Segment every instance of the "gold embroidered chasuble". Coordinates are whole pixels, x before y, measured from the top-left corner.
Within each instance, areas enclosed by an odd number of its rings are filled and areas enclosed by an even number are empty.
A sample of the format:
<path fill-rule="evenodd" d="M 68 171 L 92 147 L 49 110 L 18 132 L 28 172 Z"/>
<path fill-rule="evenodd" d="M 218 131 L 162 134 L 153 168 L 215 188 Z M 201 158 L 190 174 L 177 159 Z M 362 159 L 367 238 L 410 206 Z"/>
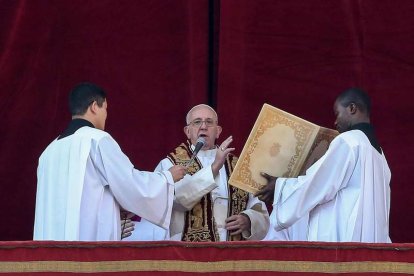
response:
<path fill-rule="evenodd" d="M 211 193 L 206 193 L 201 199 L 191 210 L 185 213 L 185 221 L 181 239 L 183 241 L 199 242 L 220 241 L 220 240 L 213 212 L 213 203 Z M 227 217 L 239 214 L 246 209 L 247 204 L 249 197 L 249 193 L 228 184 L 229 201 L 228 202 L 228 212 Z M 189 141 L 181 144 L 172 152 L 167 157 L 173 164 L 186 166 L 192 155 L 191 143 Z M 227 176 L 227 181 L 230 176 L 237 161 L 237 157 L 229 153 L 224 164 Z M 196 157 L 195 160 L 188 168 L 188 174 L 193 175 L 202 168 L 202 164 Z M 227 240 L 243 240 L 242 234 L 231 236 L 228 231 L 227 236 Z"/>

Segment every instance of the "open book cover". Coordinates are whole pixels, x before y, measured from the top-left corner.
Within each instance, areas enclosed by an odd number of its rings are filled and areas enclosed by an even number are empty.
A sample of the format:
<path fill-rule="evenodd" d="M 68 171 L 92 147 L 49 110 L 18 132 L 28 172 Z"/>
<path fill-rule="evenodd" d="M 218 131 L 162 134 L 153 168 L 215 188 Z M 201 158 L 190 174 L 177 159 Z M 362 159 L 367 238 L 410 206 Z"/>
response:
<path fill-rule="evenodd" d="M 229 180 L 230 184 L 249 192 L 254 193 L 258 191 L 262 186 L 266 184 L 266 179 L 261 176 L 259 172 L 264 172 L 270 175 L 278 177 L 294 177 L 304 174 L 306 170 L 324 154 L 328 148 L 330 143 L 338 133 L 336 130 L 324 128 L 267 104 L 264 104 L 249 136 L 244 146 L 238 161 L 233 171 Z"/>

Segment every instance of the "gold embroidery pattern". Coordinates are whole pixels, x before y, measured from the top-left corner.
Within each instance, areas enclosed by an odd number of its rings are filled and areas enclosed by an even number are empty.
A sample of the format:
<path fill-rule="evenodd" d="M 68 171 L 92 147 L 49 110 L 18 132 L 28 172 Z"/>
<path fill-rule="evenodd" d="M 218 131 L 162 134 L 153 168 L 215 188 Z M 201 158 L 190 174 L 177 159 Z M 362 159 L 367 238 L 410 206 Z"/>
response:
<path fill-rule="evenodd" d="M 211 195 L 210 192 L 202 197 L 199 203 L 194 206 L 192 210 L 186 212 L 183 232 L 182 237 L 182 241 L 200 242 L 219 241 L 219 237 L 215 221 L 213 215 Z M 192 153 L 190 140 L 185 144 L 183 143 L 176 148 L 173 152 L 168 155 L 168 157 L 173 164 L 177 164 L 186 165 L 191 158 Z M 203 167 L 197 158 L 195 160 L 188 169 L 188 174 L 193 175 Z"/>
<path fill-rule="evenodd" d="M 249 198 L 249 193 L 234 186 L 228 185 L 229 193 L 229 212 L 228 216 L 237 215 L 241 213 L 242 211 L 246 210 L 247 203 Z M 238 160 L 237 156 L 229 155 L 226 161 L 225 165 L 228 178 L 229 178 Z M 237 235 L 231 236 L 229 232 L 227 234 L 227 240 L 236 241 L 244 240 L 241 234 Z"/>
<path fill-rule="evenodd" d="M 414 264 L 406 262 L 378 261 L 333 262 L 307 261 L 255 260 L 246 260 L 230 260 L 224 261 L 214 260 L 207 262 L 188 261 L 178 260 L 137 260 L 115 261 L 96 261 L 88 262 L 66 261 L 58 261 L 0 262 L 0 273 L 37 273 L 54 273 L 58 272 L 75 273 L 86 273 L 145 272 L 186 272 L 199 273 L 248 272 L 303 273 L 318 273 L 331 275 L 336 274 L 348 273 L 352 274 L 371 273 L 377 273 L 380 275 L 390 274 L 401 275 L 406 274 L 410 275 L 414 274 Z"/>
<path fill-rule="evenodd" d="M 272 115 L 273 114 L 265 114 L 261 125 L 259 125 L 257 132 L 257 136 L 253 140 L 249 142 L 248 147 L 248 151 L 246 157 L 241 165 L 240 175 L 237 175 L 237 179 L 240 179 L 248 185 L 257 189 L 258 189 L 262 186 L 253 180 L 251 173 L 248 167 L 250 163 L 250 156 L 257 146 L 259 137 L 268 129 L 273 127 L 277 124 L 280 124 L 288 126 L 294 130 L 295 138 L 299 141 L 295 149 L 296 153 L 291 159 L 288 165 L 287 170 L 283 175 L 285 177 L 291 177 L 293 171 L 297 170 L 298 163 L 296 162 L 299 157 L 299 153 L 302 152 L 302 148 L 309 143 L 309 134 L 312 130 L 311 128 L 297 123 L 293 120 L 291 120 L 285 117 Z"/>
<path fill-rule="evenodd" d="M 184 228 L 182 237 L 182 241 L 201 242 L 216 241 L 220 240 L 213 214 L 213 207 L 210 192 L 202 197 L 199 203 L 194 206 L 192 210 L 186 212 Z M 237 215 L 246 209 L 249 196 L 249 193 L 233 186 L 228 185 L 229 195 L 228 216 Z M 190 140 L 185 143 L 180 144 L 168 157 L 173 164 L 177 164 L 186 165 L 191 158 L 192 153 Z M 238 158 L 233 155 L 228 155 L 225 165 L 227 176 L 229 178 L 237 162 Z M 197 157 L 188 170 L 189 174 L 193 175 L 202 168 L 202 166 Z M 231 236 L 227 232 L 227 240 L 243 240 L 242 235 Z"/>
<path fill-rule="evenodd" d="M 183 234 L 182 240 L 185 241 L 198 242 L 219 241 L 219 237 L 214 219 L 212 215 L 211 200 L 208 200 L 211 194 L 206 194 L 199 203 L 195 205 L 191 211 L 186 213 L 186 217 L 185 228 Z"/>

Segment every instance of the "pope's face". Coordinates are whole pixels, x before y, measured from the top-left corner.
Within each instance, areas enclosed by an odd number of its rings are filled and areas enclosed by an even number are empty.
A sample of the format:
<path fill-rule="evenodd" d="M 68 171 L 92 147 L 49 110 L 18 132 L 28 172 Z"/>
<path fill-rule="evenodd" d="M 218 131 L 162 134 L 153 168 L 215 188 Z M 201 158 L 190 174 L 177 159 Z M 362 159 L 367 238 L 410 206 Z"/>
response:
<path fill-rule="evenodd" d="M 216 139 L 218 139 L 221 132 L 221 127 L 217 125 L 217 118 L 214 112 L 206 106 L 201 106 L 194 109 L 189 115 L 189 119 L 190 123 L 185 127 L 184 126 L 184 131 L 187 137 L 191 142 L 194 146 L 196 144 L 198 137 L 204 137 L 205 141 L 206 141 L 202 149 L 205 150 L 212 149 L 215 147 L 215 143 Z"/>

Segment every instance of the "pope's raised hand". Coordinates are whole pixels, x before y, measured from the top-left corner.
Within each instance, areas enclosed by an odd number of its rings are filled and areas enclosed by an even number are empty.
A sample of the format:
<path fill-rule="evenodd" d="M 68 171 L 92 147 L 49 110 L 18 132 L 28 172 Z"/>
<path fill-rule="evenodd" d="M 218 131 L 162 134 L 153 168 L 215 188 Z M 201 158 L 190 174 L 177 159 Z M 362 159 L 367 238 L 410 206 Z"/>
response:
<path fill-rule="evenodd" d="M 230 144 L 233 140 L 232 136 L 230 136 L 225 140 L 223 141 L 217 150 L 216 153 L 215 159 L 212 165 L 212 169 L 214 177 L 217 175 L 220 169 L 223 165 L 226 159 L 227 155 L 231 152 L 235 150 L 235 148 L 229 147 Z"/>

